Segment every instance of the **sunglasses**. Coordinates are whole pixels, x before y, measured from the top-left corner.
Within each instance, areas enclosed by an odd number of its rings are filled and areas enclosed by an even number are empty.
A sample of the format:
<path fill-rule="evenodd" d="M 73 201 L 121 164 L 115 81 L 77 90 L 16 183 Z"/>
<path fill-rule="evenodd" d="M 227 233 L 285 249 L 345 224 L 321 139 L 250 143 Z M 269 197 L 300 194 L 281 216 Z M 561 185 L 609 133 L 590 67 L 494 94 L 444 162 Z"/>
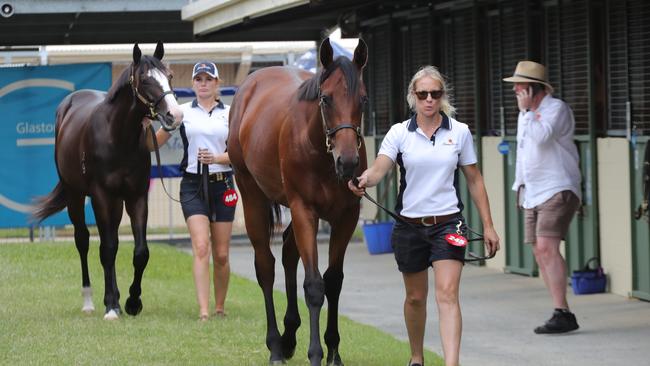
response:
<path fill-rule="evenodd" d="M 416 91 L 414 92 L 416 96 L 419 100 L 426 100 L 428 95 L 431 95 L 432 99 L 436 99 L 435 100 L 439 99 L 443 96 L 444 92 L 444 90 L 432 90 L 430 91 Z"/>

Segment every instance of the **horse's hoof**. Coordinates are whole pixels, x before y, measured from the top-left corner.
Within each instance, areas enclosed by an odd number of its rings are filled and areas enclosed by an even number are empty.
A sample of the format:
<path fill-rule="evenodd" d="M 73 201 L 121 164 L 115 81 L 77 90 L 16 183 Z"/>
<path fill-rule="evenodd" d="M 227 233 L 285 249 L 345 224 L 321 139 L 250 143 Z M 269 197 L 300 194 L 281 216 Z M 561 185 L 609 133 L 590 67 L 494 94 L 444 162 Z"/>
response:
<path fill-rule="evenodd" d="M 142 302 L 140 298 L 135 298 L 129 297 L 126 302 L 125 305 L 125 310 L 127 314 L 134 316 L 138 315 L 141 311 L 143 307 Z"/>
<path fill-rule="evenodd" d="M 269 365 L 274 366 L 283 365 L 287 363 L 283 360 L 271 360 L 270 362 L 269 360 Z"/>
<path fill-rule="evenodd" d="M 81 310 L 82 310 L 82 312 L 86 314 L 90 314 L 94 312 L 95 310 L 94 305 L 90 304 L 84 304 L 84 305 Z"/>
<path fill-rule="evenodd" d="M 110 309 L 104 316 L 104 320 L 118 320 L 119 318 L 119 312 L 114 309 Z"/>

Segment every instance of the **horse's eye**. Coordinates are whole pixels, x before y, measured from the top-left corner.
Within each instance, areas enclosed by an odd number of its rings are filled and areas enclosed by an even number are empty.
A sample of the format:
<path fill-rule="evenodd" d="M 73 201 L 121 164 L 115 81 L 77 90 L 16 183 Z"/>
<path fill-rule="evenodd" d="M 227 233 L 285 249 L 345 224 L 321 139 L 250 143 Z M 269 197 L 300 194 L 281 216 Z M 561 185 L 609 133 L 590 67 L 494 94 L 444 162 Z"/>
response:
<path fill-rule="evenodd" d="M 320 98 L 320 104 L 323 105 L 329 105 L 331 100 L 331 97 L 327 95 L 321 95 Z"/>

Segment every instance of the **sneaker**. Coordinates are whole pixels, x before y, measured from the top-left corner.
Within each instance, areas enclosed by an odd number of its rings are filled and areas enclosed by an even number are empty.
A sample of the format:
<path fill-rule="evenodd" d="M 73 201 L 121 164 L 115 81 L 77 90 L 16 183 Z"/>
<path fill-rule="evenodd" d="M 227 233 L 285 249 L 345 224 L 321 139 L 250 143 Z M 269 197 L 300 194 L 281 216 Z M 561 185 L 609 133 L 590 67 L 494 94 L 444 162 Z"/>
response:
<path fill-rule="evenodd" d="M 579 328 L 575 315 L 569 311 L 560 309 L 555 309 L 551 318 L 543 325 L 535 328 L 534 331 L 537 334 L 549 334 L 564 333 L 569 332 L 575 330 Z"/>

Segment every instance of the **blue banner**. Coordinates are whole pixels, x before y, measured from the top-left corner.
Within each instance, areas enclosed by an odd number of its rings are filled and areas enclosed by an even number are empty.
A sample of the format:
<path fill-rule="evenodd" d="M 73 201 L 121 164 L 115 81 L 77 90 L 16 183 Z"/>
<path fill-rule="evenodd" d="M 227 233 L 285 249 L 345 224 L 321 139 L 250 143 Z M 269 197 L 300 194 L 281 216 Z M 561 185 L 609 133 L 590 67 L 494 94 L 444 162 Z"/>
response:
<path fill-rule="evenodd" d="M 48 194 L 59 181 L 54 160 L 54 142 L 55 110 L 64 97 L 73 91 L 81 89 L 93 89 L 105 91 L 111 86 L 112 72 L 110 63 L 86 64 L 0 68 L 0 167 L 0 227 L 27 227 L 32 203 L 35 197 Z M 65 211 L 51 217 L 44 221 L 44 225 L 62 225 L 71 223 Z M 94 217 L 88 199 L 86 205 L 86 222 L 94 225 Z"/>

